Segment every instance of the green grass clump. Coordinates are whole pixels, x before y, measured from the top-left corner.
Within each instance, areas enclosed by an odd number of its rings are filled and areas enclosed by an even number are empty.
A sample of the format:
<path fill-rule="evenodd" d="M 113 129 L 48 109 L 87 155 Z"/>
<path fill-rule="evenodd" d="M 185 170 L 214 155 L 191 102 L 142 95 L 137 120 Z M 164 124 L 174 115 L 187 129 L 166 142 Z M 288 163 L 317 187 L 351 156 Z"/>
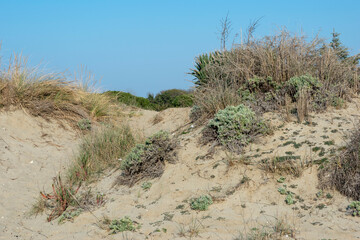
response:
<path fill-rule="evenodd" d="M 112 234 L 115 234 L 119 232 L 130 231 L 135 231 L 135 230 L 140 228 L 140 225 L 136 223 L 128 217 L 126 215 L 124 218 L 117 220 L 112 220 L 109 226 L 109 228 L 112 232 Z"/>
<path fill-rule="evenodd" d="M 191 209 L 195 210 L 204 211 L 208 209 L 209 205 L 213 204 L 213 202 L 211 196 L 205 195 L 203 195 L 198 198 L 191 199 L 190 205 Z"/>
<path fill-rule="evenodd" d="M 109 127 L 102 127 L 90 133 L 90 135 L 84 137 L 80 144 L 79 150 L 72 167 L 68 171 L 68 179 L 72 182 L 78 182 L 89 179 L 93 176 L 102 172 L 107 169 L 120 166 L 118 159 L 124 157 L 130 150 L 134 146 L 136 141 L 128 126 L 115 127 L 114 125 Z"/>
<path fill-rule="evenodd" d="M 265 122 L 257 117 L 255 113 L 248 107 L 242 104 L 236 106 L 229 106 L 222 110 L 218 111 L 214 118 L 210 120 L 207 126 L 207 131 L 203 132 L 205 139 L 209 133 L 208 129 L 211 132 L 210 137 L 215 137 L 218 142 L 223 145 L 234 151 L 239 151 L 250 142 L 251 142 L 254 136 L 261 134 L 265 134 L 269 132 L 269 128 Z"/>

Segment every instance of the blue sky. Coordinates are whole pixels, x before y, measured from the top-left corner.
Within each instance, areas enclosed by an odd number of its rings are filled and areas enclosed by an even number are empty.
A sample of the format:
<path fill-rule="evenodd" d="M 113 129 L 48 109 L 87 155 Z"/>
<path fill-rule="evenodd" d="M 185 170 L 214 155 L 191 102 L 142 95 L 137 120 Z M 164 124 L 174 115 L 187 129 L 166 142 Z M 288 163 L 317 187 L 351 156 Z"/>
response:
<path fill-rule="evenodd" d="M 342 42 L 352 49 L 352 53 L 360 53 L 360 1 L 356 0 L 333 1 L 329 0 L 295 1 L 266 0 L 260 1 L 198 1 L 194 0 L 162 1 L 130 1 L 90 0 L 34 1 L 0 0 L 0 34 L 2 63 L 13 53 L 21 53 L 29 57 L 31 65 L 42 64 L 49 72 L 67 70 L 70 74 L 81 65 L 86 65 L 94 74 L 96 79 L 101 79 L 101 89 L 127 91 L 141 96 L 172 88 L 187 88 L 191 86 L 191 76 L 186 74 L 193 65 L 195 57 L 201 53 L 212 51 L 220 47 L 219 34 L 220 20 L 228 14 L 231 20 L 233 35 L 241 30 L 245 30 L 251 20 L 263 17 L 255 34 L 258 37 L 270 34 L 285 25 L 290 31 L 299 33 L 302 29 L 310 38 L 320 31 L 320 36 L 329 38 L 333 28 L 340 33 Z"/>

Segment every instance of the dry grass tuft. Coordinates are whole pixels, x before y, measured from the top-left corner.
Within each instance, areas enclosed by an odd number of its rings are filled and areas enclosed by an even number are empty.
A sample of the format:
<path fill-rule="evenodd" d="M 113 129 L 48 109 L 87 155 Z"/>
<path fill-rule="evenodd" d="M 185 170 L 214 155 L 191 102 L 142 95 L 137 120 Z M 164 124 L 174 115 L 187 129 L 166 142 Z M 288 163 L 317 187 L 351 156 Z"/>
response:
<path fill-rule="evenodd" d="M 38 67 L 30 68 L 27 64 L 27 59 L 19 55 L 12 58 L 7 69 L 0 70 L 0 107 L 8 107 L 12 106 L 24 108 L 31 114 L 35 116 L 40 116 L 46 118 L 52 118 L 76 121 L 80 118 L 90 118 L 97 119 L 106 116 L 110 114 L 110 102 L 109 98 L 103 95 L 92 92 L 87 88 L 67 79 L 62 73 L 54 73 L 44 74 Z"/>
<path fill-rule="evenodd" d="M 116 168 L 120 166 L 120 161 L 119 159 L 124 157 L 137 142 L 128 126 L 120 126 L 122 127 L 110 126 L 107 127 L 103 126 L 91 132 L 90 135 L 85 136 L 80 144 L 79 151 L 74 163 L 72 167 L 68 171 L 68 178 L 70 182 L 80 182 L 84 180 L 88 180 L 100 174 L 105 170 L 111 168 Z"/>
<path fill-rule="evenodd" d="M 304 169 L 304 167 L 300 160 L 292 159 L 291 157 L 287 156 L 284 156 L 280 157 L 274 157 L 270 159 L 264 159 L 260 164 L 260 168 L 268 172 L 272 173 L 276 173 L 282 175 L 290 174 L 291 175 L 295 177 L 300 177 Z"/>

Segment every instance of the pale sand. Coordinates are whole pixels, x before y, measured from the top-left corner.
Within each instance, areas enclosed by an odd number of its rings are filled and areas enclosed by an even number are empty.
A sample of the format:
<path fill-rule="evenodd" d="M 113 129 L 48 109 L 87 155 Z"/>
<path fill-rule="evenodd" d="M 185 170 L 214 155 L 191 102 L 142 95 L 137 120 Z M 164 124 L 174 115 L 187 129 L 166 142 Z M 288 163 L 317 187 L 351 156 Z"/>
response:
<path fill-rule="evenodd" d="M 287 186 L 297 184 L 298 188 L 290 189 L 305 200 L 289 206 L 284 202 L 285 196 L 278 193 L 277 189 L 283 185 L 275 180 L 281 176 L 267 173 L 259 169 L 257 162 L 266 157 L 281 156 L 290 151 L 302 157 L 302 161 L 319 159 L 318 154 L 311 151 L 312 147 L 336 148 L 345 144 L 344 135 L 353 128 L 359 116 L 358 98 L 345 109 L 339 110 L 331 110 L 326 113 L 313 116 L 312 120 L 317 126 L 309 126 L 292 122 L 286 124 L 280 129 L 276 129 L 273 135 L 264 137 L 247 147 L 246 154 L 252 161 L 252 165 L 236 164 L 229 167 L 227 161 L 239 157 L 217 148 L 214 155 L 208 158 L 204 157 L 208 152 L 209 146 L 202 146 L 198 144 L 202 128 L 195 125 L 192 129 L 188 116 L 190 109 L 169 109 L 160 113 L 142 110 L 127 112 L 129 124 L 146 137 L 162 129 L 178 135 L 180 146 L 178 153 L 179 161 L 175 164 L 167 164 L 163 176 L 158 179 L 149 180 L 154 185 L 146 192 L 140 187 L 143 181 L 130 188 L 123 186 L 110 188 L 120 172 L 112 172 L 92 186 L 93 191 L 99 191 L 106 194 L 107 201 L 104 206 L 93 211 L 83 213 L 72 222 L 67 222 L 59 225 L 56 220 L 48 223 L 45 215 L 30 218 L 25 215 L 43 188 L 49 190 L 53 177 L 66 166 L 76 148 L 77 134 L 69 128 L 64 129 L 55 122 L 51 123 L 28 116 L 21 111 L 0 114 L 0 129 L 1 133 L 0 146 L 0 184 L 1 188 L 0 209 L 0 239 L 190 239 L 189 229 L 194 227 L 198 232 L 198 236 L 191 239 L 232 239 L 254 227 L 259 228 L 266 227 L 277 219 L 283 219 L 296 229 L 296 239 L 360 239 L 359 218 L 345 215 L 345 207 L 352 201 L 334 191 L 324 191 L 333 195 L 332 199 L 323 198 L 315 200 L 318 191 L 317 166 L 306 169 L 300 178 L 285 177 Z M 97 220 L 105 216 L 113 219 L 128 216 L 143 225 L 136 233 L 128 232 L 112 235 L 96 226 Z M 207 211 L 199 212 L 191 210 L 189 204 L 185 201 L 202 194 L 210 194 L 216 200 Z M 268 114 L 267 117 L 275 127 L 282 124 L 282 120 L 277 114 Z M 285 142 L 292 140 L 298 143 L 308 141 L 297 149 L 292 145 L 282 146 Z M 154 125 L 153 120 L 158 113 L 163 119 Z M 244 184 L 239 184 L 245 175 L 252 180 Z M 334 140 L 335 146 L 326 146 L 323 141 Z M 326 204 L 324 209 L 317 208 L 318 204 Z M 310 208 L 305 211 L 304 206 Z"/>

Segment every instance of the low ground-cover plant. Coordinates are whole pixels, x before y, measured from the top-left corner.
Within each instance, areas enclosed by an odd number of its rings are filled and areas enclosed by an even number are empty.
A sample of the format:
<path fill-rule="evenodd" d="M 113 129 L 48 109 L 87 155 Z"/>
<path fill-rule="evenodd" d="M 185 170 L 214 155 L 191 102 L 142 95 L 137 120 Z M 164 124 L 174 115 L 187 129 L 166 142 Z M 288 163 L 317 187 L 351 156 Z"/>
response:
<path fill-rule="evenodd" d="M 360 201 L 353 201 L 347 208 L 348 212 L 349 210 L 350 212 L 353 216 L 360 216 Z"/>
<path fill-rule="evenodd" d="M 242 148 L 252 141 L 254 137 L 261 134 L 265 134 L 269 132 L 269 128 L 265 122 L 256 116 L 255 112 L 254 112 L 248 107 L 241 104 L 237 106 L 230 106 L 220 111 L 209 121 L 207 125 L 203 131 L 204 141 L 206 142 L 214 140 L 231 150 L 236 152 L 240 152 Z"/>
<path fill-rule="evenodd" d="M 320 182 L 319 183 L 321 188 L 335 188 L 341 193 L 356 200 L 360 200 L 360 180 L 360 129 L 359 127 L 351 133 L 350 139 L 345 148 L 337 155 L 329 159 L 328 162 L 323 163 L 323 168 L 319 170 L 319 174 L 318 174 Z"/>
<path fill-rule="evenodd" d="M 213 202 L 211 196 L 207 195 L 203 195 L 197 198 L 194 198 L 190 200 L 190 205 L 191 209 L 196 210 L 203 211 L 207 210 L 210 205 L 214 203 Z"/>
<path fill-rule="evenodd" d="M 170 138 L 170 133 L 163 131 L 159 131 L 161 132 L 156 133 L 147 139 L 144 144 L 137 144 L 130 152 L 121 163 L 121 167 L 122 173 L 117 180 L 117 184 L 126 185 L 131 186 L 143 178 L 154 178 L 159 177 L 162 175 L 165 162 L 173 163 L 176 159 L 176 151 L 175 151 L 177 144 L 175 140 Z"/>
<path fill-rule="evenodd" d="M 112 234 L 115 234 L 119 232 L 130 231 L 135 231 L 141 227 L 141 225 L 132 220 L 127 216 L 126 216 L 121 219 L 117 220 L 112 220 L 110 224 L 109 223 L 109 228 Z"/>

